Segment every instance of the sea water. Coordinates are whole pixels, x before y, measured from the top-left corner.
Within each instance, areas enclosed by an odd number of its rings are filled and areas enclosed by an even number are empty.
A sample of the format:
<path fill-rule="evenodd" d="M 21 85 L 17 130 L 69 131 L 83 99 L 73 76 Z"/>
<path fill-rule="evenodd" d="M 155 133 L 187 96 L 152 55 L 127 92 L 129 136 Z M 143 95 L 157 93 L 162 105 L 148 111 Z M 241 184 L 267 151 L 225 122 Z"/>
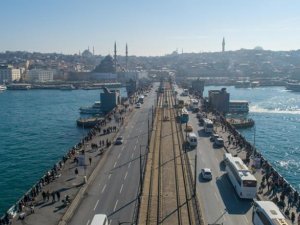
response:
<path fill-rule="evenodd" d="M 256 125 L 252 128 L 244 129 L 240 129 L 239 132 L 246 137 L 247 140 L 256 146 L 256 147 L 273 166 L 279 173 L 283 175 L 290 184 L 300 192 L 300 93 L 288 91 L 283 87 L 273 87 L 245 88 L 236 88 L 231 86 L 226 88 L 230 95 L 230 100 L 245 100 L 249 101 L 249 105 L 250 111 L 247 117 L 254 119 Z M 220 90 L 221 87 L 210 86 L 205 88 L 204 96 L 207 96 L 207 91 L 214 89 Z"/>
<path fill-rule="evenodd" d="M 77 144 L 87 131 L 85 131 L 81 128 L 77 128 L 76 121 L 80 116 L 79 111 L 80 106 L 90 106 L 96 101 L 100 101 L 100 90 L 74 90 L 70 91 L 52 90 L 42 90 L 12 91 L 8 90 L 0 93 L 0 191 L 0 216 L 11 206 L 45 174 L 73 145 Z M 126 89 L 123 87 L 120 91 L 122 96 L 127 96 Z"/>

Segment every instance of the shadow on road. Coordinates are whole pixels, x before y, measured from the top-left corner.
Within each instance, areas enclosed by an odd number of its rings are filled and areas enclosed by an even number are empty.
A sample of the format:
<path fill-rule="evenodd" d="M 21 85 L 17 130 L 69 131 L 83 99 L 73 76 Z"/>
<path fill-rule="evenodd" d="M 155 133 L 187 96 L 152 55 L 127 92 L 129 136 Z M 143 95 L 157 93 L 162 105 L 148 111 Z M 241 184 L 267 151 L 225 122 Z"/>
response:
<path fill-rule="evenodd" d="M 218 179 L 216 179 L 216 183 L 225 206 L 227 210 L 228 214 L 245 214 L 251 209 L 252 205 L 252 200 L 246 199 L 240 199 L 237 195 L 235 191 L 226 174 L 221 175 L 223 176 L 218 177 Z"/>

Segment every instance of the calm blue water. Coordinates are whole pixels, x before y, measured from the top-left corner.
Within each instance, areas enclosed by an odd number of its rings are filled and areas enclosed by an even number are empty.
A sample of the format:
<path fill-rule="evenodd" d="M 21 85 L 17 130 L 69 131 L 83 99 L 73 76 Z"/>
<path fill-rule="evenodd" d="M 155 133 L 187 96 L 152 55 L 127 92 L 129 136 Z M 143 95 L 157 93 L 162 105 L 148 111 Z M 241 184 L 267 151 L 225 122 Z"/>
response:
<path fill-rule="evenodd" d="M 254 142 L 254 132 L 255 134 L 255 145 L 260 151 L 283 176 L 298 190 L 300 190 L 300 93 L 290 92 L 283 87 L 266 87 L 251 89 L 242 89 L 231 87 L 226 87 L 228 92 L 230 93 L 230 99 L 235 100 L 248 100 L 250 103 L 250 110 L 249 117 L 254 119 L 256 123 L 255 128 L 245 129 L 240 131 L 246 138 L 246 139 L 252 143 Z M 207 90 L 214 89 L 219 89 L 222 87 L 216 87 L 210 86 L 205 88 L 204 96 L 207 96 Z"/>
<path fill-rule="evenodd" d="M 100 90 L 77 90 L 71 91 L 49 90 L 30 90 L 28 91 L 6 91 L 0 93 L 0 191 L 0 216 L 13 204 L 49 169 L 84 135 L 83 130 L 76 127 L 76 120 L 80 115 L 78 110 L 80 106 L 88 106 L 100 100 Z M 126 90 L 121 88 L 121 95 L 126 96 Z"/>

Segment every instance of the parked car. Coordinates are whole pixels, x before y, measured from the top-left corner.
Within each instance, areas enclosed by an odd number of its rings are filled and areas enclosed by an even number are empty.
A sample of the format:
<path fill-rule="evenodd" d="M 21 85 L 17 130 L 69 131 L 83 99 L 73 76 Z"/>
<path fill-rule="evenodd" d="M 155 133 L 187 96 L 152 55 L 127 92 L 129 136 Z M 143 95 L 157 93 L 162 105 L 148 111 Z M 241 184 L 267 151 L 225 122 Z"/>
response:
<path fill-rule="evenodd" d="M 123 138 L 124 137 L 121 136 L 117 137 L 117 138 L 115 142 L 116 145 L 121 145 L 123 142 Z"/>
<path fill-rule="evenodd" d="M 202 169 L 201 170 L 201 175 L 203 179 L 207 180 L 211 180 L 212 178 L 212 173 L 210 168 L 204 168 Z"/>
<path fill-rule="evenodd" d="M 136 108 L 141 108 L 141 104 L 139 103 L 137 103 L 135 107 Z"/>
<path fill-rule="evenodd" d="M 224 140 L 223 139 L 219 137 L 220 138 L 215 139 L 214 144 L 215 147 L 223 147 L 224 145 Z"/>

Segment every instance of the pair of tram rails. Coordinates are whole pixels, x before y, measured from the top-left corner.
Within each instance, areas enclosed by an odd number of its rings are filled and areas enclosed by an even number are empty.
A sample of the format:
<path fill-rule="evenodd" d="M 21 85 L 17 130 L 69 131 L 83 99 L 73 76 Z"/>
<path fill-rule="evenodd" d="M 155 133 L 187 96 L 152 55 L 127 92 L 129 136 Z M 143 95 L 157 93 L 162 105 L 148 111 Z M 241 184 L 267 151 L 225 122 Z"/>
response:
<path fill-rule="evenodd" d="M 183 138 L 177 126 L 175 112 L 171 107 L 174 103 L 170 92 L 166 91 L 164 93 L 168 102 L 168 107 L 164 109 L 164 113 L 162 113 L 163 109 L 158 109 L 158 116 L 157 127 L 154 142 L 155 151 L 153 151 L 152 166 L 150 176 L 150 184 L 146 219 L 145 224 L 163 224 L 165 220 L 170 220 L 169 216 L 173 217 L 175 212 L 177 224 L 183 225 L 187 224 L 196 224 L 196 220 L 193 203 L 192 183 L 190 179 L 190 175 L 188 170 L 185 156 L 182 151 Z M 176 198 L 176 207 L 172 205 L 172 208 L 174 208 L 173 215 L 166 215 L 170 209 L 166 206 L 170 204 L 166 198 L 165 200 L 163 194 L 164 182 L 164 177 L 163 172 L 167 166 L 172 169 L 168 171 L 174 171 L 174 177 L 170 174 L 167 175 L 174 178 L 174 183 L 175 187 L 171 187 L 175 193 L 173 193 Z M 170 124 L 172 135 L 172 142 L 170 147 L 162 149 L 162 148 L 167 146 L 162 146 L 163 138 L 163 134 L 162 130 L 165 122 L 166 127 L 168 122 Z M 162 151 L 166 154 L 167 149 L 172 150 L 168 153 L 172 155 L 173 163 L 163 161 Z M 166 121 L 164 117 L 166 113 L 166 110 L 169 111 L 170 119 Z M 163 106 L 163 96 L 159 102 L 159 106 Z M 183 182 L 178 181 L 181 176 Z M 157 187 L 153 186 L 157 185 Z"/>

